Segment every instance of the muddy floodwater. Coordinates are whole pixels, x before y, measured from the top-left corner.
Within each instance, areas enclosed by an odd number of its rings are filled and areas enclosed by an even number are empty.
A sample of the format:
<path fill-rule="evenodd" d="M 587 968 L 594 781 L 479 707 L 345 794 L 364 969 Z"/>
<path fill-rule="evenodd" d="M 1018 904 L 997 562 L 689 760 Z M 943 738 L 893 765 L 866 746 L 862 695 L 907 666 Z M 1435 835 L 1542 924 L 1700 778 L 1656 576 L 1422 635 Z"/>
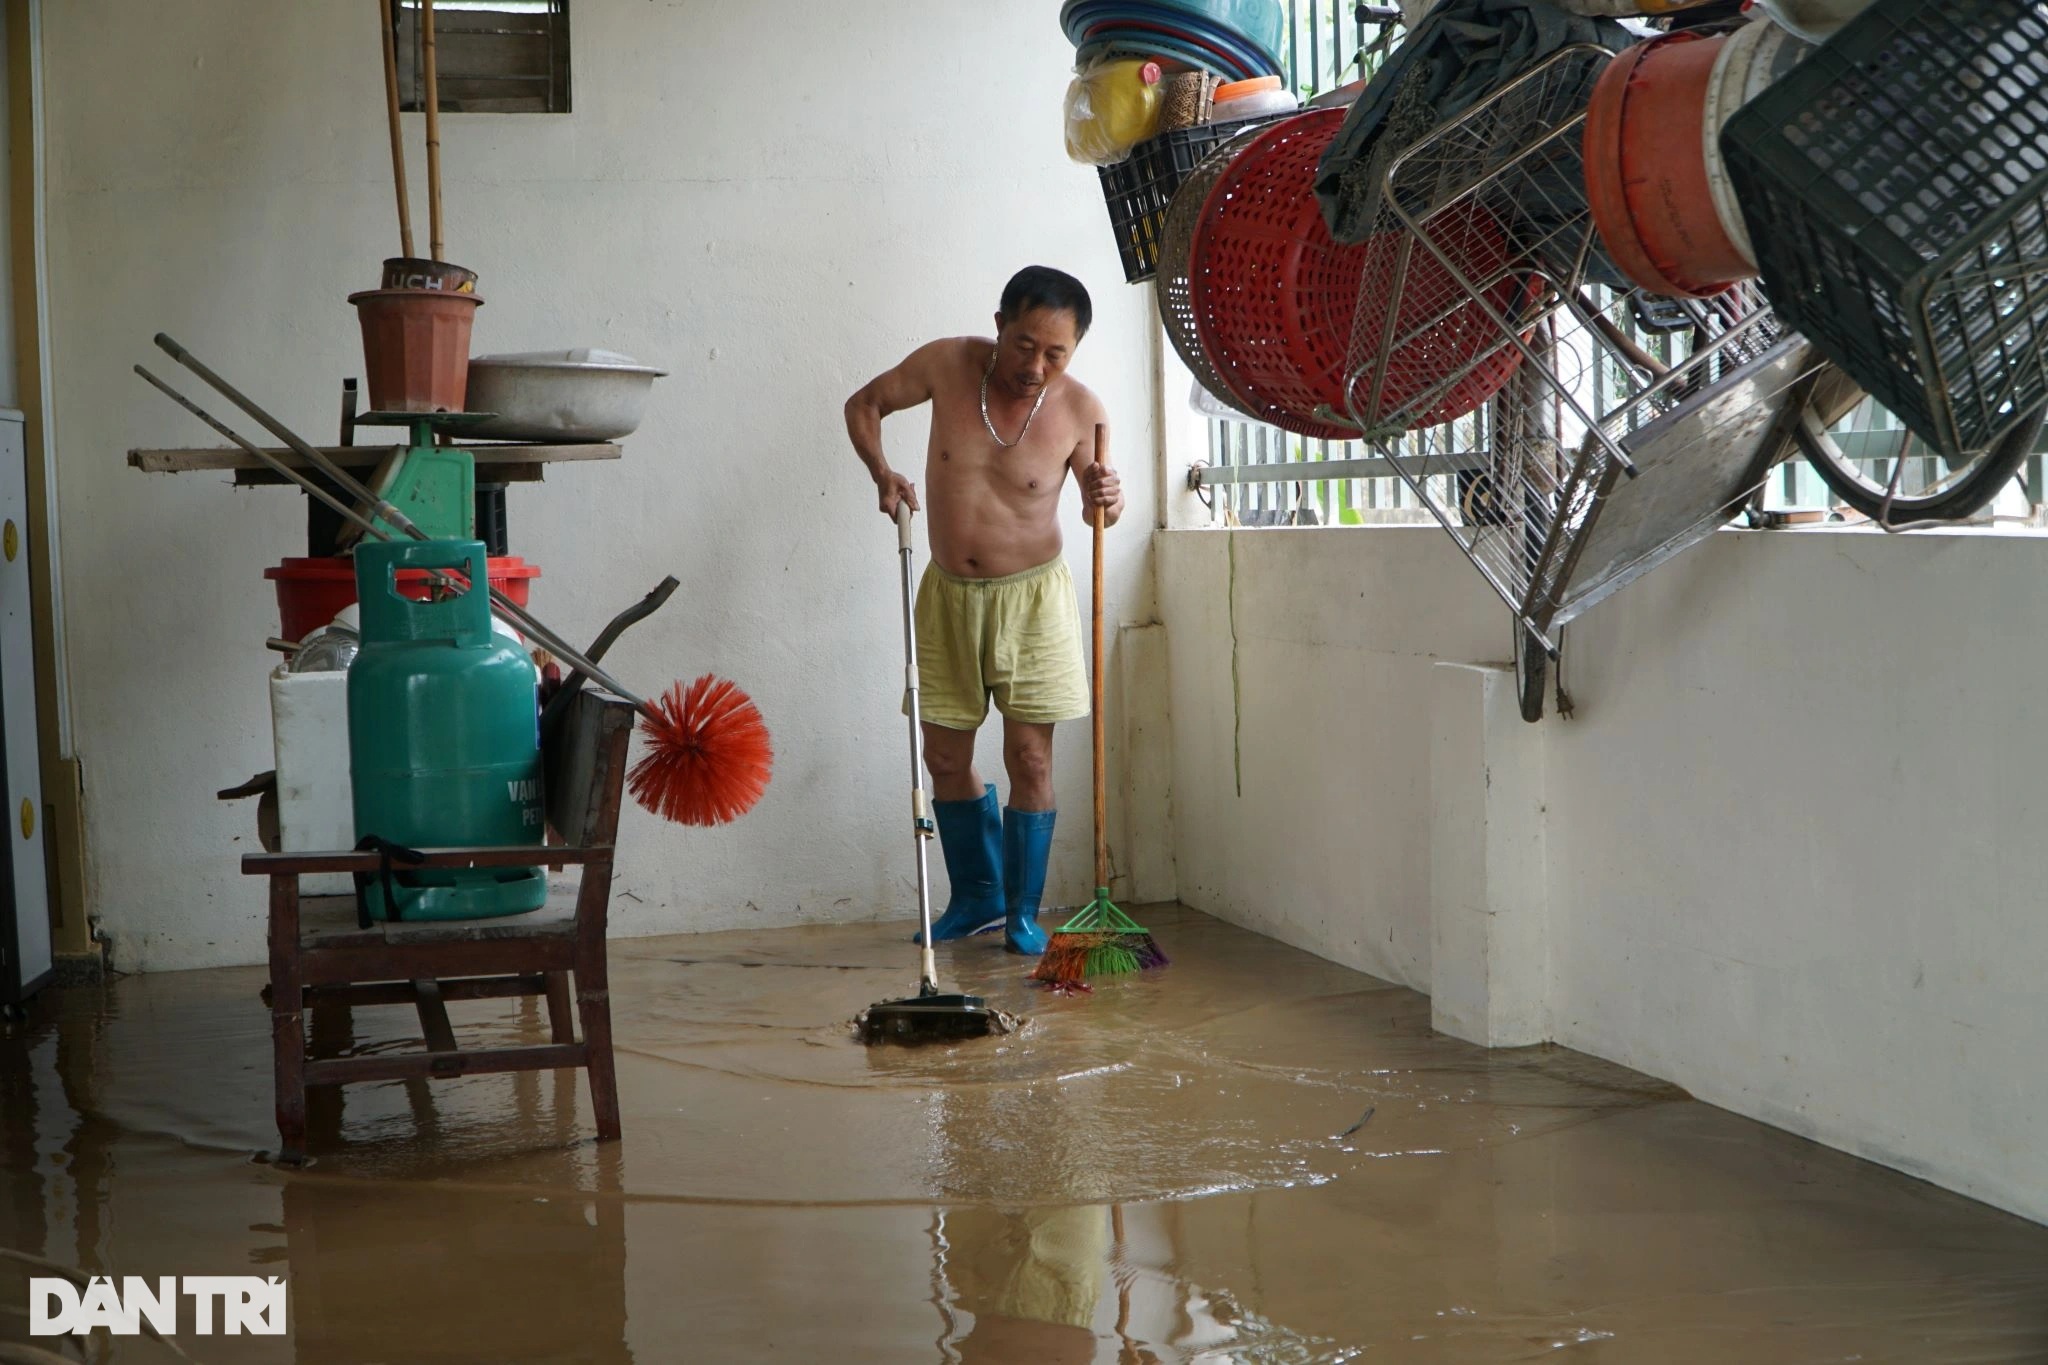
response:
<path fill-rule="evenodd" d="M 1183 909 L 1154 908 L 1145 917 L 1174 960 L 1166 971 L 1067 998 L 1040 993 L 994 937 L 941 946 L 946 979 L 1028 1019 L 1017 1033 L 941 1049 L 864 1048 L 847 1025 L 865 1005 L 914 990 L 914 956 L 896 928 L 869 925 L 623 940 L 611 945 L 624 1140 L 596 1145 L 581 1072 L 358 1086 L 311 1093 L 312 1166 L 292 1172 L 250 1159 L 276 1142 L 260 969 L 159 974 L 49 993 L 0 1043 L 0 1249 L 116 1275 L 282 1275 L 290 1290 L 286 1337 L 178 1337 L 197 1362 L 1019 1362 L 1740 1362 L 2048 1362 L 2048 1229 L 1715 1109 L 1647 1077 L 1558 1048 L 1489 1052 L 1432 1033 L 1427 999 Z M 417 1034 L 403 1007 L 318 1018 L 321 1049 L 376 1053 Z M 539 1003 L 464 1002 L 449 1008 L 464 1041 L 545 1041 Z M 28 1267 L 0 1256 L 0 1361 L 28 1340 Z M 176 1361 L 162 1344 L 100 1337 L 38 1344 L 74 1361 Z"/>

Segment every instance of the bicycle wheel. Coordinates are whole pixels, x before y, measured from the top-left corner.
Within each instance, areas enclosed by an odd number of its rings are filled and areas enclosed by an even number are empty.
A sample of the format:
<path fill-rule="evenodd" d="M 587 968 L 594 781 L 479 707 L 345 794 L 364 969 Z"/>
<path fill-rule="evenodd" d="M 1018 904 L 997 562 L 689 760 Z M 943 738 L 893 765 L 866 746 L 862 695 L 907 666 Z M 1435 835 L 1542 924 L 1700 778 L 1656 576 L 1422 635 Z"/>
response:
<path fill-rule="evenodd" d="M 2035 449 L 2046 409 L 2038 409 L 2016 423 L 1993 446 L 1955 458 L 1937 457 L 1946 469 L 1930 485 L 1893 497 L 1887 514 L 1886 495 L 1892 477 L 1888 471 L 1881 479 L 1864 461 L 1853 460 L 1844 453 L 1827 428 L 1851 410 L 1861 395 L 1838 370 L 1817 385 L 1803 417 L 1793 425 L 1793 439 L 1824 483 L 1849 507 L 1874 521 L 1884 520 L 1892 526 L 1925 521 L 1959 521 L 1974 515 L 1993 500 Z"/>

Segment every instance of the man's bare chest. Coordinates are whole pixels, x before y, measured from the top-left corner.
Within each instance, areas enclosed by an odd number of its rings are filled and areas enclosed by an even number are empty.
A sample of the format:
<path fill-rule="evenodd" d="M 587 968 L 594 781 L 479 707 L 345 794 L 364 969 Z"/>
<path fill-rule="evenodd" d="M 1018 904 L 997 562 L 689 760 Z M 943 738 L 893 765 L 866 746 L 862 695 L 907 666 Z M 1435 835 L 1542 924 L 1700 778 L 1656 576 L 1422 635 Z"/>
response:
<path fill-rule="evenodd" d="M 984 477 L 1028 491 L 1057 485 L 1074 445 L 1064 417 L 1048 421 L 1049 414 L 1042 412 L 1022 431 L 1021 439 L 995 422 L 997 432 L 1015 444 L 1003 445 L 993 436 L 976 400 L 965 404 L 942 401 L 934 404 L 929 457 L 932 477 Z"/>

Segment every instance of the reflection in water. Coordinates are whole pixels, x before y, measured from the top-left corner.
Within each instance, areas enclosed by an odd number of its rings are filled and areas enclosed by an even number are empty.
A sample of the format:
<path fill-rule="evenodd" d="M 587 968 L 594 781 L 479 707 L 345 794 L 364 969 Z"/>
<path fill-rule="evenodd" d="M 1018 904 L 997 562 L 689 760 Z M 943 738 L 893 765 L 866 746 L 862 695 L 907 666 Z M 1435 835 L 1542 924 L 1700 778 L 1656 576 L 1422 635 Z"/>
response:
<path fill-rule="evenodd" d="M 73 1121 L 88 1105 L 102 1031 L 96 1024 L 98 993 L 75 990 L 63 993 L 71 999 L 86 998 L 86 1008 L 66 1011 L 52 1021 L 46 992 L 34 1005 L 41 1027 L 14 1027 L 0 1038 L 0 1170 L 0 1246 L 92 1274 L 107 1269 L 101 1258 L 113 1167 L 110 1152 L 114 1134 L 108 1127 Z M 25 1301 L 26 1279 L 33 1272 L 26 1263 L 0 1264 L 0 1284 L 21 1283 L 23 1295 L 0 1300 L 13 1307 Z M 9 1338 L 7 1315 L 0 1315 L 0 1341 Z M 12 1328 L 26 1333 L 18 1318 Z"/>
<path fill-rule="evenodd" d="M 1014 1209 L 969 1207 L 942 1210 L 932 1223 L 934 1298 L 945 1326 L 941 1356 L 964 1363 L 1114 1362 L 1118 1365 L 1169 1365 L 1173 1362 L 1253 1362 L 1270 1365 L 1349 1360 L 1357 1351 L 1336 1341 L 1296 1331 L 1247 1306 L 1231 1290 L 1206 1287 L 1184 1278 L 1181 1270 L 1196 1249 L 1181 1236 L 1180 1207 L 1153 1205 L 1127 1210 L 1120 1206 L 1063 1206 Z M 1248 1224 L 1229 1259 L 1256 1283 L 1255 1249 Z M 1211 1260 L 1220 1248 L 1212 1238 L 1201 1250 Z"/>
<path fill-rule="evenodd" d="M 289 1360 L 308 1365 L 491 1360 L 633 1365 L 626 1329 L 626 1204 L 620 1148 L 584 1141 L 578 1072 L 530 1072 L 439 1086 L 398 1083 L 312 1090 L 309 1110 L 316 1164 L 296 1173 L 250 1162 L 248 1147 L 221 1151 L 134 1125 L 137 1117 L 170 1123 L 195 1094 L 232 1097 L 260 1061 L 263 1015 L 251 992 L 191 989 L 204 974 L 128 981 L 106 991 L 52 991 L 29 1029 L 0 1041 L 0 1247 L 96 1275 L 283 1274 L 289 1287 L 289 1339 L 185 1339 L 191 1355 L 209 1362 Z M 312 1046 L 325 1056 L 389 1047 L 400 1022 L 368 1011 L 315 1010 Z M 0 1256 L 0 1345 L 27 1345 L 28 1281 L 40 1268 Z M 165 1347 L 95 1335 L 74 1344 L 88 1361 L 172 1360 Z M 221 1018 L 247 1021 L 252 1049 L 230 1064 L 209 1043 Z M 537 1007 L 509 1011 L 496 1027 L 512 1034 L 545 1032 Z M 137 1086 L 139 1062 L 164 1063 Z"/>
<path fill-rule="evenodd" d="M 290 1177 L 282 1192 L 298 1362 L 302 1365 L 359 1365 L 367 1361 L 518 1361 L 546 1365 L 632 1365 L 625 1334 L 626 1214 L 615 1187 L 588 1195 L 573 1188 L 552 1196 L 492 1196 L 456 1187 L 427 1184 L 395 1189 L 321 1177 L 316 1171 Z"/>
<path fill-rule="evenodd" d="M 519 1162 L 521 1181 L 548 1191 L 502 1193 L 488 1188 L 488 1165 L 444 1173 L 472 1177 L 387 1183 L 376 1175 L 427 1161 L 450 1140 L 443 1118 L 444 1103 L 460 1116 L 465 1141 L 477 1141 L 477 1116 L 455 1087 L 416 1077 L 382 1086 L 323 1087 L 309 1092 L 309 1149 L 327 1160 L 284 1180 L 282 1199 L 299 1365 L 349 1365 L 378 1360 L 448 1361 L 515 1360 L 542 1365 L 632 1365 L 626 1338 L 626 1216 L 618 1146 L 579 1143 L 578 1071 L 523 1072 L 492 1079 L 499 1101 L 486 1123 L 526 1149 Z M 376 1032 L 360 1038 L 352 1009 L 315 1009 L 309 1040 L 316 1055 L 343 1055 L 379 1046 Z M 501 1016 L 510 1038 L 530 1042 L 544 1031 L 539 1002 L 525 998 Z M 481 1281 L 491 1311 L 455 1323 L 448 1312 L 451 1287 L 473 1295 Z"/>
<path fill-rule="evenodd" d="M 1108 1267 L 1111 1210 L 1095 1206 L 1014 1209 L 962 1208 L 940 1213 L 934 1223 L 935 1272 L 942 1282 L 941 1306 L 955 1308 L 972 1318 L 965 1334 L 954 1341 L 962 1361 L 1040 1361 L 1050 1365 L 1095 1359 L 1095 1322 Z"/>

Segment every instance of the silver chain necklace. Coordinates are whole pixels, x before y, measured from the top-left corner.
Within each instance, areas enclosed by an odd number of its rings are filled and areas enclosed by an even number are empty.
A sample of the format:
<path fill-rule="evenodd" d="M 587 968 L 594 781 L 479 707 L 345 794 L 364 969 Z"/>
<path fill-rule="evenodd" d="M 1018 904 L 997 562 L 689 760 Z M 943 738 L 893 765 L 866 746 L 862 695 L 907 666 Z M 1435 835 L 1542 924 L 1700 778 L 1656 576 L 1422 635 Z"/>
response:
<path fill-rule="evenodd" d="M 990 417 L 987 400 L 989 380 L 992 375 L 997 353 L 993 348 L 990 359 L 985 369 L 980 389 L 980 407 L 986 428 L 1000 448 L 1012 448 L 1023 440 L 1032 422 L 1043 403 L 1049 386 L 1043 386 L 1015 441 L 1004 442 L 996 431 Z"/>

